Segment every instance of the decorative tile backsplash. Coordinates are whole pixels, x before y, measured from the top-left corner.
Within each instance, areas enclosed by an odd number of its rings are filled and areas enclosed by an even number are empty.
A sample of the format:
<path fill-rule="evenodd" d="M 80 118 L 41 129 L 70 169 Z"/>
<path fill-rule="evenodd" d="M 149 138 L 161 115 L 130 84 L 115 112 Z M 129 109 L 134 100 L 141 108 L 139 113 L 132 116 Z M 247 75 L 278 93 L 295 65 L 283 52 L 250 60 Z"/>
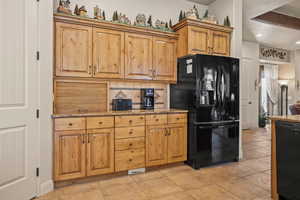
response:
<path fill-rule="evenodd" d="M 155 109 L 162 109 L 167 108 L 168 97 L 168 84 L 156 83 L 150 83 L 130 82 L 110 82 L 110 110 L 112 107 L 112 99 L 119 99 L 117 98 L 126 99 L 132 99 L 133 105 L 133 109 L 140 109 L 141 101 L 141 96 L 140 98 L 141 93 L 140 89 L 143 88 L 154 88 L 155 90 Z"/>

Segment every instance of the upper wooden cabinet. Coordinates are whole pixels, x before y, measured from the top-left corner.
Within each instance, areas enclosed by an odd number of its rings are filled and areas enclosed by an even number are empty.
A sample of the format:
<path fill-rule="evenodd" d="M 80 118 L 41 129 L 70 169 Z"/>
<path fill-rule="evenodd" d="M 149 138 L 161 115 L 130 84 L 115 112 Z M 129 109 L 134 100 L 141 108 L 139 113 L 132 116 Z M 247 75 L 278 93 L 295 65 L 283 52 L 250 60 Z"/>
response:
<path fill-rule="evenodd" d="M 92 28 L 88 26 L 84 26 L 57 22 L 56 25 L 56 47 L 55 45 L 56 53 L 55 59 L 56 67 L 56 76 L 69 76 L 92 77 L 92 70 L 91 72 L 92 65 Z"/>
<path fill-rule="evenodd" d="M 55 76 L 86 77 L 90 77 L 106 79 L 127 79 L 152 80 L 168 82 L 176 82 L 176 74 L 177 70 L 176 57 L 176 51 L 178 34 L 169 32 L 165 32 L 157 30 L 112 23 L 110 22 L 57 14 L 55 15 L 56 41 L 55 46 L 56 52 L 55 63 L 56 67 L 55 72 Z"/>
<path fill-rule="evenodd" d="M 191 54 L 204 54 L 213 55 L 230 56 L 230 45 L 231 33 L 233 30 L 233 28 L 229 27 L 201 22 L 197 20 L 189 19 L 184 19 L 173 27 L 175 31 L 179 34 L 179 38 L 178 45 L 179 47 L 177 51 L 177 56 L 180 57 Z"/>
<path fill-rule="evenodd" d="M 94 77 L 105 78 L 124 78 L 124 33 L 119 31 L 115 31 L 97 28 L 94 28 L 93 33 L 93 74 Z"/>
<path fill-rule="evenodd" d="M 153 40 L 153 79 L 155 80 L 159 80 L 176 81 L 177 74 L 177 58 L 176 53 L 177 41 L 173 39 L 169 39 L 156 37 Z"/>
<path fill-rule="evenodd" d="M 152 50 L 152 37 L 143 35 L 126 33 L 125 36 L 125 78 L 132 79 L 152 79 L 152 57 L 153 59 Z"/>

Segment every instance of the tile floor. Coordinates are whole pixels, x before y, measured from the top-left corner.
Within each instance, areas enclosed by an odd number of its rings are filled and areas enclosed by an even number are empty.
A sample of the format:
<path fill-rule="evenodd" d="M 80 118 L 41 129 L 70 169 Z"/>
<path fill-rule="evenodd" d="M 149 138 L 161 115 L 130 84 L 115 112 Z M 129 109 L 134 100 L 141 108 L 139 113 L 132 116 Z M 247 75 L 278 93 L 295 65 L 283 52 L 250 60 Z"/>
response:
<path fill-rule="evenodd" d="M 270 162 L 271 144 L 270 129 L 260 129 L 253 131 L 243 131 L 243 147 L 244 159 L 239 162 L 205 168 L 198 170 L 194 170 L 188 166 L 181 164 L 151 170 L 144 174 L 133 175 L 129 176 L 125 175 L 104 178 L 96 181 L 58 188 L 54 191 L 37 199 L 39 200 L 230 200 L 270 200 Z"/>

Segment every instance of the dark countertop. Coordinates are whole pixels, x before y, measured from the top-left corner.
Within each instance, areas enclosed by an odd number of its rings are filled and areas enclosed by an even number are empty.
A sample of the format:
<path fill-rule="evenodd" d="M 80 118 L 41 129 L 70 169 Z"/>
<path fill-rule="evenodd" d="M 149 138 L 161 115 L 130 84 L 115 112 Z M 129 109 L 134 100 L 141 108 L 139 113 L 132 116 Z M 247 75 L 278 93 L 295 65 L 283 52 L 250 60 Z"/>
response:
<path fill-rule="evenodd" d="M 130 115 L 134 115 L 153 114 L 158 114 L 177 113 L 185 113 L 189 112 L 187 110 L 171 109 L 156 109 L 154 110 L 139 110 L 121 111 L 115 111 L 103 112 L 89 113 L 85 113 L 67 114 L 54 114 L 53 113 L 52 118 L 60 118 L 77 117 L 88 117 L 107 116 L 111 116 Z"/>

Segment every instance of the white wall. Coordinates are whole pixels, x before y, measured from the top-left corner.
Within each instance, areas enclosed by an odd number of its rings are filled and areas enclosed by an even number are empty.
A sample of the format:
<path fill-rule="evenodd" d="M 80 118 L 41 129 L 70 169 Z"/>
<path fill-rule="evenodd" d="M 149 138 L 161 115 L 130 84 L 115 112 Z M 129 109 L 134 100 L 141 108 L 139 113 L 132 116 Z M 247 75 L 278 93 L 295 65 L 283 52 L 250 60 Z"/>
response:
<path fill-rule="evenodd" d="M 196 4 L 185 0 L 175 0 L 177 1 L 171 0 L 72 0 L 71 3 L 72 3 L 71 8 L 73 12 L 76 3 L 78 6 L 85 5 L 88 11 L 88 15 L 93 18 L 93 8 L 97 5 L 102 9 L 104 9 L 106 14 L 107 19 L 111 20 L 112 15 L 115 10 L 122 13 L 126 14 L 130 19 L 132 23 L 134 22 L 136 15 L 140 13 L 145 14 L 148 18 L 148 15 L 152 15 L 153 23 L 155 23 L 155 20 L 158 19 L 169 22 L 170 18 L 175 25 L 178 21 L 180 10 L 184 10 L 186 11 L 191 8 Z M 198 10 L 199 8 L 200 16 L 203 15 L 207 8 L 207 6 L 198 4 L 197 5 Z M 53 0 L 54 4 L 54 8 L 56 11 L 58 0 Z"/>
<path fill-rule="evenodd" d="M 39 70 L 40 78 L 40 88 L 39 93 L 40 99 L 40 125 L 39 123 L 40 129 L 40 177 L 39 194 L 45 194 L 53 189 L 52 172 L 52 134 L 52 122 L 51 118 L 52 110 L 52 89 L 53 51 L 53 10 L 51 1 L 40 1 L 39 12 L 39 43 L 40 55 Z"/>

